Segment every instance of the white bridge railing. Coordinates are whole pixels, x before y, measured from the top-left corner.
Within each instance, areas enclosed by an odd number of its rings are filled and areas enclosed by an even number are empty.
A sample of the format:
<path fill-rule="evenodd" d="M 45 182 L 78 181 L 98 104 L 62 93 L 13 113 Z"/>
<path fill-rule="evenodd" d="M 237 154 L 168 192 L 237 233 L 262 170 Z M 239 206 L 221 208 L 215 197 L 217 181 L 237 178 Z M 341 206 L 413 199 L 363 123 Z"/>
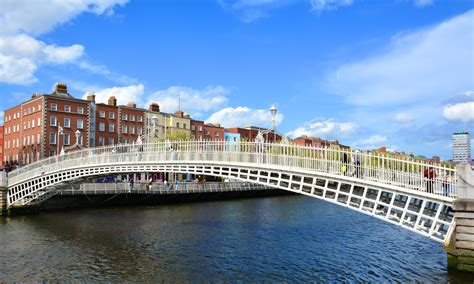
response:
<path fill-rule="evenodd" d="M 312 147 L 290 144 L 243 142 L 213 141 L 179 141 L 175 142 L 163 142 L 152 144 L 130 144 L 96 148 L 90 148 L 45 159 L 26 166 L 9 173 L 8 178 L 9 186 L 19 184 L 33 177 L 54 172 L 63 169 L 82 167 L 90 165 L 111 165 L 133 163 L 150 163 L 163 161 L 174 162 L 214 162 L 242 163 L 261 166 L 271 165 L 331 174 L 350 176 L 363 180 L 392 185 L 397 187 L 426 192 L 430 194 L 455 198 L 457 197 L 456 182 L 456 170 L 447 165 L 425 163 L 411 159 L 395 158 L 380 154 L 362 153 L 351 150 Z"/>

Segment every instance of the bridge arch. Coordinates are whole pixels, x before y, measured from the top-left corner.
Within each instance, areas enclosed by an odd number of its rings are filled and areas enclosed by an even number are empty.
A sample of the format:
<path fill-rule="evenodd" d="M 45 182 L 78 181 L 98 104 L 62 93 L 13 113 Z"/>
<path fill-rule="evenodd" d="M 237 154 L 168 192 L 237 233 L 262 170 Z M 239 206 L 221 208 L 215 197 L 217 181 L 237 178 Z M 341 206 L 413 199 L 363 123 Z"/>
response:
<path fill-rule="evenodd" d="M 80 180 L 89 177 L 140 172 L 166 172 L 223 177 L 227 177 L 238 180 L 272 187 L 308 196 L 336 204 L 380 219 L 441 242 L 445 240 L 452 222 L 451 205 L 449 197 L 438 196 L 418 191 L 356 178 L 339 174 L 314 171 L 292 166 L 286 166 L 264 163 L 223 161 L 216 159 L 190 159 L 184 156 L 180 157 L 174 153 L 159 153 L 154 156 L 140 151 L 124 153 L 109 153 L 109 155 L 89 155 L 85 157 L 58 160 L 54 163 L 29 171 L 32 175 L 28 178 L 12 180 L 9 184 L 9 203 L 13 206 L 23 205 L 35 200 L 46 200 L 58 185 Z"/>

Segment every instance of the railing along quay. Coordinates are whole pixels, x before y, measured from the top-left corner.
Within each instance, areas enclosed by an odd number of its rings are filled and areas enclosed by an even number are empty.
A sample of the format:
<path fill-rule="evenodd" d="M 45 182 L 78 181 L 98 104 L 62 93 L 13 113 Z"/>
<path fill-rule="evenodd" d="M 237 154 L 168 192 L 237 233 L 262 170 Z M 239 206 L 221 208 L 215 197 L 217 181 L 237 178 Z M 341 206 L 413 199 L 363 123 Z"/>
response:
<path fill-rule="evenodd" d="M 146 184 L 135 184 L 132 189 L 127 183 L 106 183 L 102 184 L 98 183 L 89 183 L 77 185 L 72 185 L 59 190 L 58 195 L 89 195 L 112 194 L 156 194 L 160 195 L 179 194 L 204 193 L 231 192 L 270 190 L 271 188 L 266 186 L 241 182 L 217 182 L 193 183 L 167 184 L 161 182 L 150 185 L 151 187 Z"/>

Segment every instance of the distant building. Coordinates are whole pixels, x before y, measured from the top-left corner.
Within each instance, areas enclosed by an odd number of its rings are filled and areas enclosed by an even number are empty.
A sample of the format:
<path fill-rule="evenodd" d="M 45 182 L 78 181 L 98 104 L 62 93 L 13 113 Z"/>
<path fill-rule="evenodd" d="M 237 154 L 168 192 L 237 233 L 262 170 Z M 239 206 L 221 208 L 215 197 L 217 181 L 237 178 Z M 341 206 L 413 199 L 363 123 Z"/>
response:
<path fill-rule="evenodd" d="M 308 146 L 313 147 L 320 148 L 327 147 L 330 145 L 329 141 L 321 139 L 322 138 L 310 137 L 305 135 L 303 136 L 298 137 L 294 139 L 293 138 L 293 142 L 298 145 Z"/>
<path fill-rule="evenodd" d="M 266 131 L 266 129 L 254 126 L 247 126 L 249 127 L 241 128 L 227 128 L 226 131 L 232 133 L 237 133 L 239 134 L 242 141 L 244 141 L 253 142 L 257 136 L 259 131 Z M 281 141 L 282 137 L 277 133 L 274 131 L 272 131 L 264 135 L 265 141 L 268 142 L 277 142 Z"/>
<path fill-rule="evenodd" d="M 224 139 L 224 128 L 219 125 L 221 124 L 214 124 L 208 123 L 204 125 L 204 140 L 209 141 L 223 141 Z"/>
<path fill-rule="evenodd" d="M 228 142 L 239 142 L 240 140 L 240 135 L 239 133 L 235 133 L 227 131 L 227 128 L 224 132 L 224 140 Z"/>
<path fill-rule="evenodd" d="M 191 137 L 193 140 L 202 141 L 204 136 L 204 121 L 200 121 L 192 119 L 191 120 Z"/>
<path fill-rule="evenodd" d="M 0 126 L 0 171 L 3 170 L 4 160 L 3 156 L 4 138 L 4 127 L 2 126 Z"/>
<path fill-rule="evenodd" d="M 470 136 L 468 132 L 457 132 L 452 135 L 453 158 L 454 163 L 466 163 L 470 164 L 471 162 L 471 141 Z"/>

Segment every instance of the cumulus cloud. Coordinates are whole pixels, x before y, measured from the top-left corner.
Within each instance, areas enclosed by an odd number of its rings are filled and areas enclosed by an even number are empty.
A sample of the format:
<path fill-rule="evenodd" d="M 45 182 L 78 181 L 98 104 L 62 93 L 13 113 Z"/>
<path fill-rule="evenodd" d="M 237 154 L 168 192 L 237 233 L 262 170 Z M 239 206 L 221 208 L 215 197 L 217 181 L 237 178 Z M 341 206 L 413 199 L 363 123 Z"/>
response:
<path fill-rule="evenodd" d="M 325 91 L 345 97 L 348 103 L 361 106 L 392 106 L 413 103 L 417 104 L 435 101 L 440 101 L 448 94 L 458 93 L 459 90 L 474 89 L 474 76 L 472 65 L 474 58 L 473 52 L 474 30 L 472 26 L 474 19 L 474 9 L 447 20 L 437 25 L 418 31 L 395 36 L 385 52 L 351 63 L 342 65 L 328 74 L 323 84 Z"/>
<path fill-rule="evenodd" d="M 116 6 L 123 6 L 128 0 L 70 0 L 66 1 L 62 0 L 37 0 L 33 1 L 27 0 L 2 0 L 0 12 L 0 33 L 5 34 L 12 34 L 24 32 L 35 35 L 39 35 L 51 31 L 57 26 L 68 22 L 80 14 L 85 12 L 92 13 L 99 15 L 104 14 L 111 14 Z"/>
<path fill-rule="evenodd" d="M 35 72 L 42 64 L 59 64 L 78 63 L 78 59 L 84 55 L 84 46 L 77 44 L 66 46 L 58 46 L 54 44 L 48 44 L 35 38 L 34 35 L 39 35 L 51 31 L 57 26 L 65 23 L 84 12 L 99 14 L 111 14 L 116 6 L 125 4 L 128 0 L 41 0 L 37 1 L 19 0 L 2 0 L 0 14 L 0 82 L 11 84 L 27 84 L 36 82 Z"/>
<path fill-rule="evenodd" d="M 141 83 L 137 85 L 133 85 L 121 87 L 115 87 L 104 89 L 94 93 L 96 97 L 96 102 L 101 103 L 107 103 L 110 96 L 115 96 L 119 105 L 125 105 L 130 102 L 134 102 L 139 105 L 142 101 L 142 97 L 144 93 L 144 87 Z M 85 99 L 87 96 L 87 92 L 83 97 Z"/>
<path fill-rule="evenodd" d="M 346 137 L 354 132 L 358 128 L 357 124 L 350 122 L 338 122 L 332 119 L 324 120 L 318 119 L 314 120 L 306 123 L 292 131 L 288 132 L 287 135 L 294 138 L 305 135 L 310 136 L 316 137 L 320 137 L 326 139 L 332 139 L 337 138 L 341 136 Z"/>
<path fill-rule="evenodd" d="M 207 119 L 206 118 L 206 123 L 220 123 L 224 127 L 237 127 L 256 126 L 264 128 L 271 126 L 272 118 L 271 114 L 268 110 L 260 109 L 253 109 L 246 107 L 239 107 L 241 106 L 235 108 L 231 107 L 224 108 L 214 113 Z M 277 113 L 275 120 L 275 124 L 279 125 L 283 119 L 283 114 Z"/>
<path fill-rule="evenodd" d="M 73 62 L 82 56 L 84 52 L 84 47 L 77 44 L 65 47 L 50 45 L 24 34 L 19 34 L 0 37 L 0 82 L 15 84 L 28 84 L 38 81 L 34 76 L 34 73 L 40 64 L 61 64 Z"/>
<path fill-rule="evenodd" d="M 320 12 L 326 10 L 334 10 L 339 8 L 340 7 L 349 6 L 353 4 L 353 0 L 310 0 L 310 3 L 313 11 Z"/>
<path fill-rule="evenodd" d="M 150 103 L 155 102 L 159 104 L 162 111 L 167 112 L 173 112 L 177 111 L 179 107 L 185 111 L 197 115 L 220 107 L 227 102 L 227 96 L 230 91 L 226 88 L 222 86 L 208 86 L 200 91 L 192 88 L 181 86 L 172 86 L 164 90 L 157 91 L 147 97 L 147 102 Z"/>
<path fill-rule="evenodd" d="M 359 140 L 354 142 L 352 146 L 353 147 L 359 149 L 367 150 L 381 148 L 379 147 L 385 146 L 388 141 L 388 137 L 381 135 L 377 134 L 361 140 Z M 396 147 L 392 146 L 388 148 L 394 149 Z"/>
<path fill-rule="evenodd" d="M 474 101 L 472 102 L 467 102 L 450 105 L 446 106 L 443 110 L 443 115 L 446 119 L 454 121 L 460 121 L 465 123 L 473 121 L 474 123 Z"/>
<path fill-rule="evenodd" d="M 410 122 L 414 120 L 414 118 L 411 114 L 403 112 L 399 113 L 398 113 L 393 116 L 393 120 L 397 122 L 405 123 Z"/>

